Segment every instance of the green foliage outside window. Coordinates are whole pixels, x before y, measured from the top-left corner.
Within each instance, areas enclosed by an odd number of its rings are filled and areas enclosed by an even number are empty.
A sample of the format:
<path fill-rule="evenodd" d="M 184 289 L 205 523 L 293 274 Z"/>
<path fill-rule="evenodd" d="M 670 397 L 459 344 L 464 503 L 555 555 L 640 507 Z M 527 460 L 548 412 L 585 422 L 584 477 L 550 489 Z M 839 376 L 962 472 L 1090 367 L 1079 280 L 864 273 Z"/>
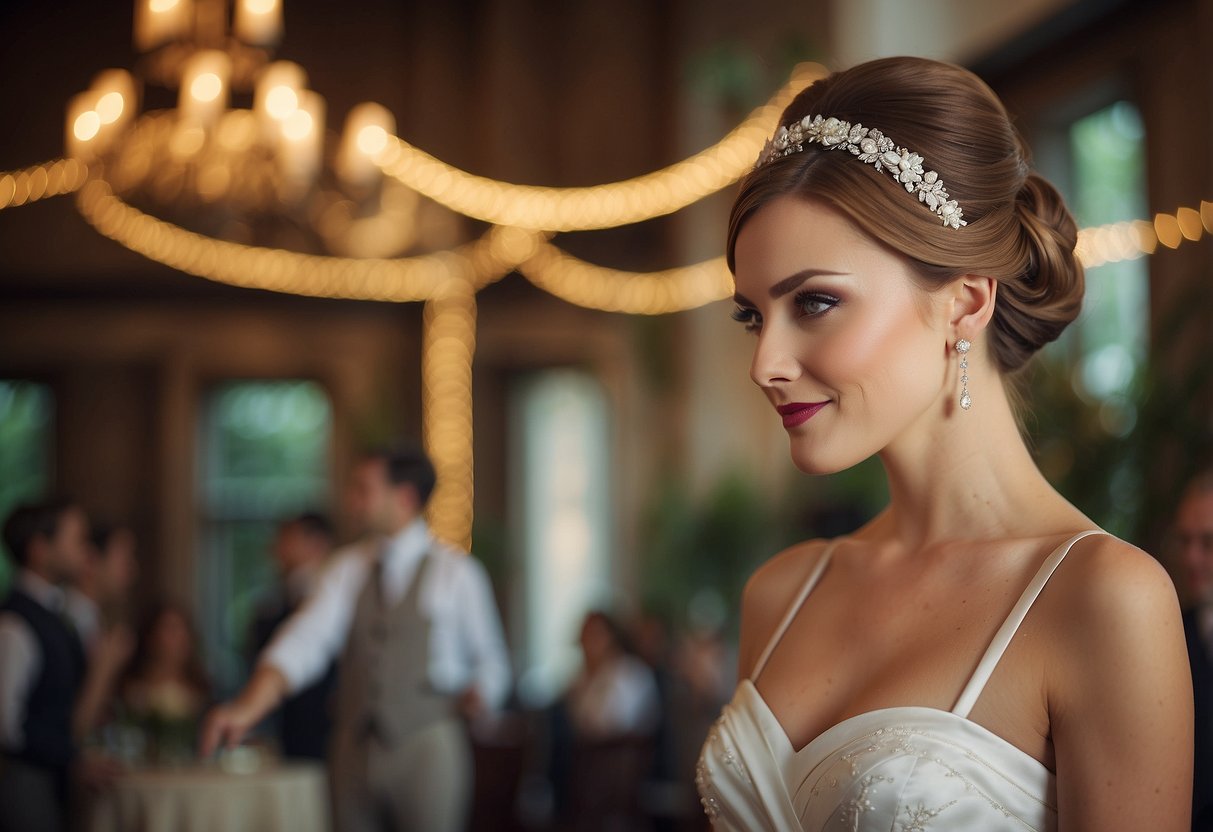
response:
<path fill-rule="evenodd" d="M 1160 422 L 1148 394 L 1146 369 L 1149 314 L 1148 260 L 1142 258 L 1088 268 L 1083 313 L 1058 342 L 1043 351 L 1028 374 L 1029 406 L 1027 429 L 1043 471 L 1059 490 L 1105 529 L 1131 540 L 1138 540 L 1147 510 L 1141 458 Z M 1140 115 L 1133 105 L 1122 100 L 1074 122 L 1070 129 L 1071 192 L 1065 196 L 1081 228 L 1147 217 L 1144 130 Z"/>
<path fill-rule="evenodd" d="M 25 501 L 44 497 L 50 483 L 50 433 L 52 429 L 53 403 L 51 392 L 45 385 L 15 380 L 0 380 L 0 524 L 15 506 Z M 0 598 L 4 595 L 11 581 L 13 566 L 11 555 L 0 544 Z"/>
<path fill-rule="evenodd" d="M 277 523 L 301 511 L 328 506 L 331 408 L 323 389 L 315 382 L 291 380 L 227 383 L 215 389 L 207 402 L 202 489 L 203 549 L 200 565 L 200 606 L 211 666 L 221 690 L 230 689 L 242 679 L 249 660 L 247 638 L 255 609 L 273 590 L 276 579 L 270 550 Z"/>

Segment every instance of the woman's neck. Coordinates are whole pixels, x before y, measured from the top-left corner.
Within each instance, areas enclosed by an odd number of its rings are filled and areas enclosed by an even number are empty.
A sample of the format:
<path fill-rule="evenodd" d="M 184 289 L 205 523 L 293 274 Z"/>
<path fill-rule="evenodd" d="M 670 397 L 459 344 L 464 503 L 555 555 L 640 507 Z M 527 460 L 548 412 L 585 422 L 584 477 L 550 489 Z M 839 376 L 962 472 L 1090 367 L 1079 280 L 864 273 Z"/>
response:
<path fill-rule="evenodd" d="M 1002 385 L 994 384 L 975 398 L 973 409 L 964 412 L 951 403 L 940 405 L 947 410 L 946 418 L 931 410 L 880 454 L 889 481 L 890 506 L 873 525 L 911 550 L 950 540 L 1047 534 L 1052 525 L 1073 522 L 1077 512 L 1052 488 L 1039 471 L 1024 442 Z"/>

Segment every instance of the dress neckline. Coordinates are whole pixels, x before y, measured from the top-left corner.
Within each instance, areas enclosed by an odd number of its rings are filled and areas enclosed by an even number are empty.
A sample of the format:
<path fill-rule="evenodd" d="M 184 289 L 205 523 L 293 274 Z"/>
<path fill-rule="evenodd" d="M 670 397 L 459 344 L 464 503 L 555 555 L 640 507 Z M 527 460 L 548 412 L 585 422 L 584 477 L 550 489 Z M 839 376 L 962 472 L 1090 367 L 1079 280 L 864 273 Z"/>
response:
<path fill-rule="evenodd" d="M 983 725 L 949 710 L 930 706 L 890 706 L 862 712 L 843 719 L 827 728 L 797 750 L 789 735 L 753 682 L 747 678 L 739 682 L 738 689 L 747 691 L 747 701 L 752 702 L 759 713 L 759 720 L 772 729 L 764 734 L 773 735 L 783 746 L 783 752 L 795 759 L 811 756 L 810 752 L 826 747 L 823 757 L 836 750 L 848 740 L 853 738 L 856 724 L 889 716 L 887 723 L 894 726 L 898 721 L 893 715 L 921 717 L 933 720 L 952 721 L 984 737 L 1017 756 L 1025 763 L 1053 777 L 1055 773 L 1040 761 L 1025 751 Z"/>
<path fill-rule="evenodd" d="M 779 641 L 828 567 L 835 548 L 845 538 L 837 538 L 830 543 L 813 569 L 756 664 L 753 672 L 739 683 L 738 690 L 748 689 L 756 709 L 769 724 L 770 732 L 778 734 L 786 752 L 797 758 L 826 738 L 843 734 L 863 719 L 894 713 L 910 713 L 938 720 L 953 719 L 980 735 L 996 741 L 999 745 L 1030 761 L 1031 765 L 1052 775 L 1047 766 L 1025 751 L 984 726 L 970 720 L 968 716 L 1001 658 L 1036 599 L 1054 572 L 1078 541 L 1090 535 L 1107 533 L 1097 528 L 1077 533 L 1058 545 L 1045 559 L 996 633 L 951 710 L 927 706 L 896 706 L 878 709 L 851 716 L 827 728 L 797 750 L 788 733 L 756 686 L 755 680 L 764 668 Z"/>

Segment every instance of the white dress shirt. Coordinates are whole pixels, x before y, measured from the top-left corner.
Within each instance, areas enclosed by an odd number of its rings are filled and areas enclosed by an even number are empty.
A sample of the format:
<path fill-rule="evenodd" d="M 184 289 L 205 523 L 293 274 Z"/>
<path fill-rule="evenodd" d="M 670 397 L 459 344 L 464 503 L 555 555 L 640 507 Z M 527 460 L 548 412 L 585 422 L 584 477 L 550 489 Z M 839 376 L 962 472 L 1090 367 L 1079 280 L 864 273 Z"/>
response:
<path fill-rule="evenodd" d="M 68 588 L 65 593 L 65 599 L 66 611 L 85 650 L 86 656 L 91 655 L 101 633 L 101 610 L 96 601 L 75 588 Z"/>
<path fill-rule="evenodd" d="M 0 614 L 0 747 L 19 750 L 24 744 L 24 723 L 30 691 L 41 670 L 42 658 L 36 636 L 24 618 L 15 613 L 6 611 Z M 55 614 L 63 612 L 65 605 L 65 596 L 62 590 L 28 570 L 21 570 L 14 584 L 38 603 Z"/>
<path fill-rule="evenodd" d="M 356 544 L 337 552 L 308 601 L 282 625 L 260 658 L 283 674 L 291 694 L 317 681 L 343 649 L 352 624 L 356 603 L 372 573 L 377 558 L 382 557 L 381 583 L 385 602 L 390 605 L 400 602 L 408 589 L 425 554 L 434 553 L 419 592 L 421 610 L 431 618 L 428 677 L 436 690 L 455 695 L 473 685 L 489 708 L 500 708 L 510 688 L 511 672 L 504 636 L 492 589 L 482 565 L 475 558 L 435 542 L 423 520 L 417 520 L 392 538 L 377 544 Z"/>
<path fill-rule="evenodd" d="M 612 659 L 592 675 L 583 674 L 574 684 L 567 695 L 571 720 L 579 735 L 589 740 L 604 740 L 631 735 L 649 735 L 656 729 L 659 716 L 660 699 L 655 677 L 649 666 L 636 657 L 625 654 Z"/>

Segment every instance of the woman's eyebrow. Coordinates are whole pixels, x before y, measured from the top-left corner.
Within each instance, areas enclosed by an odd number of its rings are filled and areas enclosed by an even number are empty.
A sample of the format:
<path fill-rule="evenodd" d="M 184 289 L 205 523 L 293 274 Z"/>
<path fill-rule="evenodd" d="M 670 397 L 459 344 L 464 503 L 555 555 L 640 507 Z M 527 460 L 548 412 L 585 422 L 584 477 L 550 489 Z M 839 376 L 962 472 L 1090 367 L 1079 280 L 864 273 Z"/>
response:
<path fill-rule="evenodd" d="M 777 299 L 793 291 L 810 278 L 822 275 L 839 275 L 848 274 L 824 269 L 804 269 L 778 282 L 770 288 L 769 292 L 771 299 Z"/>

